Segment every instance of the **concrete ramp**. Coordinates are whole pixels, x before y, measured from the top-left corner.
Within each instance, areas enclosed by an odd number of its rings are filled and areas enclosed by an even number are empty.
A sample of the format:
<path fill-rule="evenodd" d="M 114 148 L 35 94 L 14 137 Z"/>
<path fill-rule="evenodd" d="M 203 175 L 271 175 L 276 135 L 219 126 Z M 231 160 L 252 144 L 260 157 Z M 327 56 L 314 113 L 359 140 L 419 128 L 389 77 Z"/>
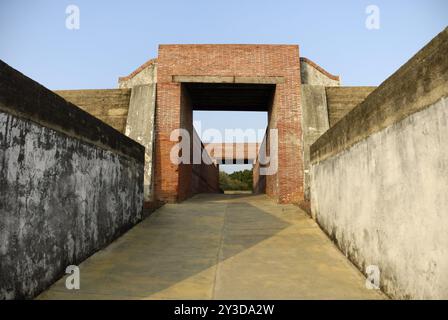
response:
<path fill-rule="evenodd" d="M 366 289 L 364 278 L 337 249 L 320 229 L 315 222 L 296 206 L 276 204 L 263 195 L 239 195 L 201 194 L 181 203 L 165 205 L 108 247 L 81 263 L 81 290 L 66 290 L 64 277 L 37 298 L 42 299 L 378 299 L 385 298 L 378 291 Z"/>

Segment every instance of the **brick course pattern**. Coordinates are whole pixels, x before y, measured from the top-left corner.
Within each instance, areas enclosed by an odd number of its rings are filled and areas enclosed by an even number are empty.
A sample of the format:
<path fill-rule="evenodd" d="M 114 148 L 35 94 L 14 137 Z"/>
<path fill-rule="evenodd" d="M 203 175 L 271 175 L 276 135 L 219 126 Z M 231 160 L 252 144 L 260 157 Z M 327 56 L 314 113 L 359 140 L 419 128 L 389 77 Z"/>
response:
<path fill-rule="evenodd" d="M 300 85 L 300 71 L 299 48 L 295 45 L 159 45 L 157 84 L 156 138 L 155 188 L 157 197 L 162 201 L 181 201 L 188 196 L 187 188 L 191 188 L 191 166 L 175 165 L 170 162 L 170 150 L 177 143 L 169 140 L 172 130 L 184 127 L 190 131 L 189 119 L 191 112 L 191 107 L 182 96 L 182 84 L 173 82 L 173 76 L 215 76 L 222 77 L 226 76 L 251 77 L 283 77 L 285 81 L 276 85 L 276 89 L 272 105 L 269 109 L 269 129 L 278 129 L 279 146 L 278 153 L 279 157 L 277 174 L 267 177 L 266 193 L 281 203 L 298 202 L 303 199 L 303 163 L 301 145 L 302 130 L 301 124 Z"/>

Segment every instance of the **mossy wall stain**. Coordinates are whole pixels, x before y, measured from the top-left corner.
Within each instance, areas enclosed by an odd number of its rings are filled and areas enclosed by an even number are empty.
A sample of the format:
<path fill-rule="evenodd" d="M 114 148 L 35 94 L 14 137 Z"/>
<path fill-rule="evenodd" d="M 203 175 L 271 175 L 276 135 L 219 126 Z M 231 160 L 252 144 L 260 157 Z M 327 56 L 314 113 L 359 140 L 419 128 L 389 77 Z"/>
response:
<path fill-rule="evenodd" d="M 0 114 L 0 299 L 31 298 L 49 286 L 64 273 L 66 266 L 79 263 L 96 251 L 100 249 L 141 220 L 143 203 L 143 163 L 131 157 L 126 157 L 67 136 L 56 131 L 5 113 Z"/>

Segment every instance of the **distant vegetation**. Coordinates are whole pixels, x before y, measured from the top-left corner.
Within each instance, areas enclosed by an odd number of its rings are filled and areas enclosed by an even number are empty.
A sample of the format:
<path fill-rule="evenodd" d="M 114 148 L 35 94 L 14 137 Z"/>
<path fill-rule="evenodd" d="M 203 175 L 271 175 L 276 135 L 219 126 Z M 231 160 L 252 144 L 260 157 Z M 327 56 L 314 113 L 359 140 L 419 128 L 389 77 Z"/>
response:
<path fill-rule="evenodd" d="M 252 170 L 244 170 L 242 171 L 237 171 L 231 174 L 228 174 L 222 171 L 219 172 L 219 178 L 220 188 L 225 191 L 232 191 L 239 190 L 237 191 L 248 190 L 252 191 L 252 187 L 253 181 L 252 183 L 253 175 Z"/>

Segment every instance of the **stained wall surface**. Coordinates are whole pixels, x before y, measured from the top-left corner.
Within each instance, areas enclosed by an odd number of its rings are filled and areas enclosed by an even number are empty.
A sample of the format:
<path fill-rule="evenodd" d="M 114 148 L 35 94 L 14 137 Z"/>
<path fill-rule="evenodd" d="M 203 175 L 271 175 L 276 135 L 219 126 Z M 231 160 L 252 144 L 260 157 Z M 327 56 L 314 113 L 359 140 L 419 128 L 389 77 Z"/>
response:
<path fill-rule="evenodd" d="M 329 129 L 328 106 L 326 98 L 326 87 L 315 85 L 302 85 L 301 88 L 302 95 L 301 96 L 302 101 L 301 101 L 303 112 L 302 116 L 303 138 L 303 148 L 304 170 L 304 181 L 305 199 L 310 200 L 309 179 L 310 155 L 310 146 L 324 133 Z"/>
<path fill-rule="evenodd" d="M 54 92 L 75 105 L 109 125 L 120 132 L 124 133 L 127 119 L 131 94 L 131 89 L 92 89 L 90 90 L 58 90 Z"/>
<path fill-rule="evenodd" d="M 143 184 L 144 148 L 87 113 L 0 61 L 0 259 L 0 299 L 32 298 L 63 275 L 68 265 L 76 265 L 96 251 L 102 248 L 142 219 L 143 203 Z"/>
<path fill-rule="evenodd" d="M 350 87 L 345 86 L 341 87 L 325 87 L 329 122 L 330 127 L 333 126 L 349 112 L 366 99 L 368 95 L 376 89 L 376 87 L 364 87 L 360 86 Z"/>
<path fill-rule="evenodd" d="M 383 291 L 394 298 L 429 299 L 448 299 L 448 291 L 448 186 L 447 182 L 448 170 L 448 57 L 448 29 L 446 29 L 374 91 L 360 104 L 320 137 L 311 147 L 311 200 L 312 214 L 323 229 L 360 270 L 366 272 L 367 266 L 376 266 L 380 272 L 380 285 Z"/>
<path fill-rule="evenodd" d="M 340 77 L 335 75 L 331 74 L 315 63 L 309 59 L 301 56 L 300 61 L 301 83 L 308 85 L 327 86 L 325 87 L 340 86 L 341 84 Z"/>

